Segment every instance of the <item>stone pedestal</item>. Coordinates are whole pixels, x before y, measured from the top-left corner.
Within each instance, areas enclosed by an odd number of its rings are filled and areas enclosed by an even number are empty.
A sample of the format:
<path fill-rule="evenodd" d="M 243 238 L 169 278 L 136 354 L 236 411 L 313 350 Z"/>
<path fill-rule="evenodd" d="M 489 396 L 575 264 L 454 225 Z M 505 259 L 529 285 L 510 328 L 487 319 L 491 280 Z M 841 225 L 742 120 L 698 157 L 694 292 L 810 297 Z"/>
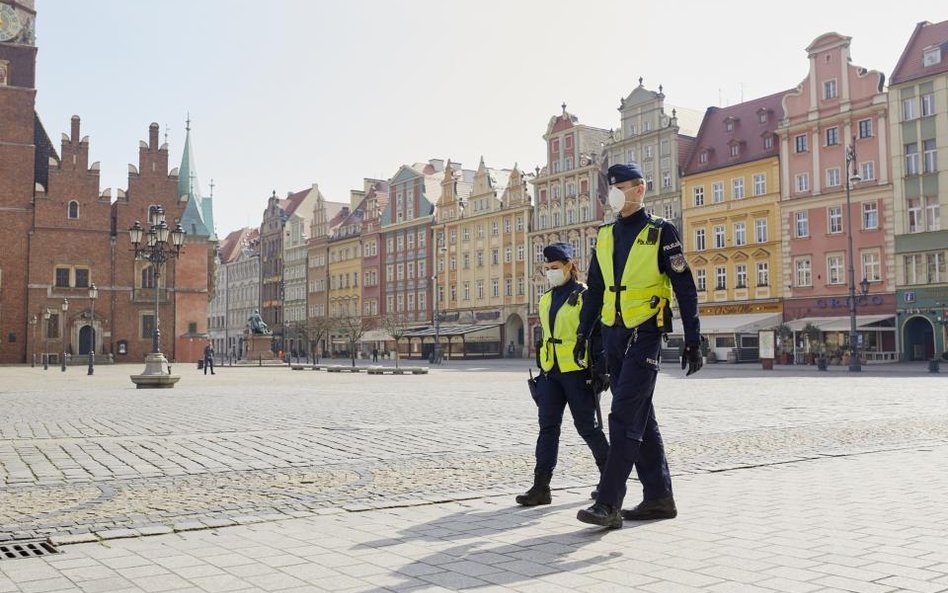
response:
<path fill-rule="evenodd" d="M 251 334 L 247 336 L 247 343 L 248 347 L 246 357 L 247 361 L 254 362 L 260 360 L 267 361 L 274 360 L 275 356 L 272 350 L 272 346 L 273 336 L 269 334 Z"/>
<path fill-rule="evenodd" d="M 180 380 L 180 376 L 175 376 L 170 374 L 170 367 L 167 360 L 161 352 L 148 354 L 145 359 L 146 365 L 144 372 L 138 375 L 132 375 L 131 379 L 138 389 L 148 388 L 173 388 L 175 383 Z"/>

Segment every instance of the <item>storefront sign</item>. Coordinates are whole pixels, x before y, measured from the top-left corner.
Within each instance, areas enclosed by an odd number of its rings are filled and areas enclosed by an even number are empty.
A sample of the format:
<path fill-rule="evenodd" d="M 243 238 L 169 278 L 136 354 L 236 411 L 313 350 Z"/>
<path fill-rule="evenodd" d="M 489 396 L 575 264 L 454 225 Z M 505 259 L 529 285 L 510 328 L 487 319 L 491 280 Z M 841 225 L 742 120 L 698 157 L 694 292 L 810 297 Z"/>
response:
<path fill-rule="evenodd" d="M 817 299 L 816 306 L 821 309 L 830 308 L 844 308 L 848 310 L 850 306 L 850 300 L 848 297 L 844 299 L 837 298 L 823 299 Z M 882 305 L 884 301 L 883 296 L 875 295 L 871 297 L 861 296 L 856 298 L 856 302 L 857 306 L 862 306 L 867 304 L 876 305 Z"/>
<path fill-rule="evenodd" d="M 699 315 L 727 315 L 742 314 L 765 313 L 778 313 L 782 312 L 781 303 L 777 302 L 771 303 L 748 303 L 721 305 L 703 305 L 699 307 Z"/>

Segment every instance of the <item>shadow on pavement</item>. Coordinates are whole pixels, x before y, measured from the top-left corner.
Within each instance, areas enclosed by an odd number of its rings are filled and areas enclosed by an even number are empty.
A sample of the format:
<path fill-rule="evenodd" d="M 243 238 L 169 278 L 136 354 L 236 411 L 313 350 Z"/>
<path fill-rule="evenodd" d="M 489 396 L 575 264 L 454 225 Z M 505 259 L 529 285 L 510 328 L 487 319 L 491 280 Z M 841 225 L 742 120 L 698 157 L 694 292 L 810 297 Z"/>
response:
<path fill-rule="evenodd" d="M 458 512 L 400 530 L 398 536 L 359 544 L 353 549 L 373 549 L 391 547 L 416 541 L 429 542 L 455 542 L 470 540 L 416 559 L 401 567 L 394 569 L 390 576 L 402 579 L 401 583 L 393 583 L 373 589 L 371 593 L 395 590 L 414 591 L 437 585 L 455 589 L 485 586 L 485 582 L 503 586 L 533 580 L 538 577 L 573 572 L 621 557 L 623 553 L 619 551 L 571 560 L 571 556 L 587 545 L 598 542 L 611 531 L 576 523 L 575 530 L 530 537 L 513 543 L 498 541 L 492 537 L 498 534 L 509 540 L 511 531 L 536 527 L 551 515 L 570 515 L 587 504 L 583 501 L 570 504 L 525 508 L 513 505 L 488 511 L 475 510 Z M 625 525 L 625 529 L 634 528 L 645 523 Z M 561 524 L 550 525 L 551 531 Z"/>

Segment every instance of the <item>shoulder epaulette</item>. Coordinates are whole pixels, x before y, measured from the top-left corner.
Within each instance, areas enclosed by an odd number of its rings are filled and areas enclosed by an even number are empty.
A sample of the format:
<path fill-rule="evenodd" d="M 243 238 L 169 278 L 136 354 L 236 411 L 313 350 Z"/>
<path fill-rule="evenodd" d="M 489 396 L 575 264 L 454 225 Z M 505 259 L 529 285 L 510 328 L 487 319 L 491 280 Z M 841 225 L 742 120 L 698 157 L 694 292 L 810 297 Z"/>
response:
<path fill-rule="evenodd" d="M 652 214 L 649 214 L 649 223 L 655 226 L 662 227 L 667 221 L 660 217 L 656 216 Z"/>

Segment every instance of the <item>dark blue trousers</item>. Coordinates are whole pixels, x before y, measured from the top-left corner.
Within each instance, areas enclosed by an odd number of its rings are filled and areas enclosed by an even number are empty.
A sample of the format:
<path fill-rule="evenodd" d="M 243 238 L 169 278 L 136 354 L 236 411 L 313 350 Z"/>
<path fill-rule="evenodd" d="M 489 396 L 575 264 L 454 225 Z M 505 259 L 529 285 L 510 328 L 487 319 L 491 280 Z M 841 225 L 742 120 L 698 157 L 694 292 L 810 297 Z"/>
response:
<path fill-rule="evenodd" d="M 609 422 L 610 451 L 599 489 L 598 502 L 620 508 L 626 493 L 626 483 L 634 466 L 643 489 L 643 499 L 648 500 L 672 496 L 672 486 L 662 439 L 656 419 L 652 399 L 658 371 L 658 361 L 662 335 L 656 331 L 639 331 L 636 340 L 629 345 L 633 331 L 621 327 L 615 328 L 603 327 L 603 338 L 611 380 L 613 398 Z"/>
<path fill-rule="evenodd" d="M 597 466 L 602 468 L 606 462 L 609 446 L 602 427 L 598 424 L 595 411 L 595 395 L 586 382 L 586 371 L 577 371 L 562 373 L 555 369 L 539 377 L 537 402 L 538 408 L 539 432 L 536 448 L 536 473 L 552 473 L 557 463 L 559 440 L 565 406 L 569 406 L 575 428 L 587 444 L 592 452 Z"/>

